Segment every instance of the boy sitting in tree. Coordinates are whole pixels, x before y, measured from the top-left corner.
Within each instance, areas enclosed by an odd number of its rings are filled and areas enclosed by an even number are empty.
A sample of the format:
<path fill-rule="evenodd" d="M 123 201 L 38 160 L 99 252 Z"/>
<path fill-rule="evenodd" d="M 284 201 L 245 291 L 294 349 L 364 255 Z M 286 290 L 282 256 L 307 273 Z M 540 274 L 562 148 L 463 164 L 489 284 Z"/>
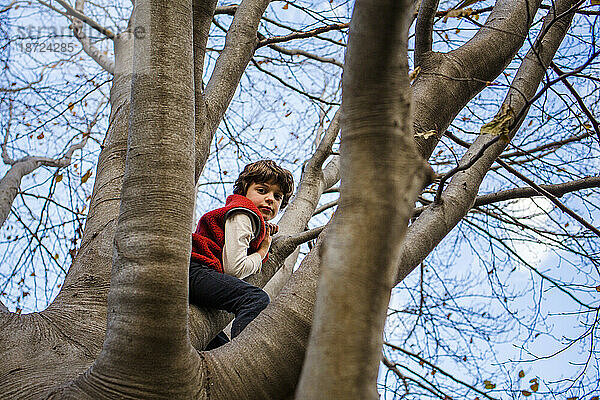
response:
<path fill-rule="evenodd" d="M 209 212 L 202 216 L 192 237 L 192 250 L 189 277 L 189 293 L 190 303 L 201 307 L 214 308 L 227 311 L 236 315 L 230 331 L 233 339 L 269 304 L 269 296 L 261 289 L 242 280 L 250 275 L 259 272 L 270 248 L 272 237 L 278 230 L 278 226 L 265 222 L 275 218 L 280 208 L 286 207 L 293 190 L 293 178 L 291 173 L 271 160 L 262 160 L 247 165 L 239 176 L 234 185 L 234 194 L 227 197 L 225 206 Z M 226 335 L 222 332 L 206 346 L 208 351 L 229 341 Z"/>

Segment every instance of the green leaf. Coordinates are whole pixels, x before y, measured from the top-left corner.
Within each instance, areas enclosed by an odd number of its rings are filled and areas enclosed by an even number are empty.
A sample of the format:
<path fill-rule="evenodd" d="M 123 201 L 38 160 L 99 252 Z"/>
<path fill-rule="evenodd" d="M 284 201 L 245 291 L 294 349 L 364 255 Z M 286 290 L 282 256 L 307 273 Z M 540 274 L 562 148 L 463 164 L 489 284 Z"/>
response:
<path fill-rule="evenodd" d="M 593 6 L 600 5 L 600 0 L 590 0 L 590 4 Z"/>
<path fill-rule="evenodd" d="M 532 393 L 526 390 L 522 390 L 521 393 L 524 394 L 522 395 L 526 397 L 531 396 Z"/>
<path fill-rule="evenodd" d="M 522 370 L 520 370 L 518 374 L 519 378 L 523 378 L 525 375 L 524 371 Z"/>

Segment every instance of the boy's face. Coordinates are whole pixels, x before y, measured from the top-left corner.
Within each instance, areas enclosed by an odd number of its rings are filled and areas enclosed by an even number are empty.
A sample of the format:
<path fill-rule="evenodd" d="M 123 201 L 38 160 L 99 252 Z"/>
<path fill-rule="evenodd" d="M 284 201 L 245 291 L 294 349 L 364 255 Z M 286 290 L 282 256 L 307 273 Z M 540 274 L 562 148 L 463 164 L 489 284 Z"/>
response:
<path fill-rule="evenodd" d="M 248 188 L 245 197 L 251 200 L 261 213 L 265 221 L 271 220 L 277 215 L 283 199 L 283 193 L 278 184 L 266 183 L 251 183 Z"/>

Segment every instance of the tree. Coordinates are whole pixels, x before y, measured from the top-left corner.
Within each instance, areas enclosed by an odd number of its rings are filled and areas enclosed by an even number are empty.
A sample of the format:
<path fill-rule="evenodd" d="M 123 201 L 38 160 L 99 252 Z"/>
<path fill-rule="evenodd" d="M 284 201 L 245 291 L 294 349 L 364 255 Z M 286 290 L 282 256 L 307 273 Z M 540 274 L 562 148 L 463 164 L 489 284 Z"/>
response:
<path fill-rule="evenodd" d="M 598 230 L 555 197 L 598 186 L 598 179 L 582 166 L 575 181 L 569 164 L 564 176 L 571 179 L 559 185 L 552 175 L 543 186 L 535 183 L 536 172 L 524 176 L 516 167 L 536 168 L 536 161 L 550 161 L 560 146 L 589 139 L 598 126 L 584 98 L 568 83 L 571 77 L 593 81 L 583 75 L 598 56 L 593 39 L 582 63 L 551 64 L 575 14 L 595 15 L 580 2 L 565 0 L 546 8 L 538 1 L 499 0 L 491 10 L 460 8 L 439 13 L 437 1 L 421 1 L 414 29 L 414 80 L 410 91 L 406 51 L 412 15 L 409 2 L 357 1 L 351 23 L 343 86 L 341 122 L 334 116 L 305 167 L 295 198 L 280 221 L 281 233 L 268 263 L 253 281 L 263 286 L 279 271 L 270 285 L 275 298 L 271 306 L 230 345 L 211 352 L 198 352 L 227 322 L 226 314 L 188 308 L 186 289 L 195 186 L 208 159 L 212 141 L 249 64 L 321 105 L 322 117 L 331 112 L 332 101 L 296 87 L 264 68 L 276 58 L 254 61 L 253 56 L 261 46 L 286 55 L 296 54 L 337 69 L 340 62 L 326 55 L 287 49 L 277 43 L 348 28 L 346 23 L 326 22 L 316 28 L 267 37 L 269 25 L 259 29 L 269 1 L 243 0 L 238 6 L 216 7 L 216 1 L 162 3 L 150 0 L 136 2 L 125 31 L 115 34 L 84 14 L 84 2 L 78 1 L 74 8 L 61 0 L 55 10 L 72 18 L 74 34 L 87 54 L 112 75 L 110 123 L 97 164 L 93 192 L 79 248 L 59 294 L 44 311 L 27 315 L 1 312 L 3 394 L 8 397 L 126 398 L 288 398 L 298 386 L 298 398 L 373 397 L 381 344 L 381 335 L 390 289 L 418 267 L 461 220 L 478 230 L 483 222 L 465 218 L 469 212 L 490 220 L 525 228 L 541 236 L 552 234 L 485 204 L 542 194 L 587 230 L 565 235 L 591 266 L 598 262 L 590 236 Z M 577 139 L 544 138 L 519 144 L 517 153 L 505 151 L 538 99 L 563 82 L 590 124 Z M 448 130 L 457 116 L 513 62 L 519 66 L 493 121 L 484 125 L 473 144 Z M 467 42 L 444 53 L 434 51 L 434 20 L 458 15 L 480 27 Z M 330 227 L 305 230 L 324 192 L 336 183 L 342 177 L 337 211 Z M 488 195 L 477 196 L 487 171 L 495 171 L 494 162 L 524 181 L 527 187 L 500 191 L 487 180 Z M 598 310 L 597 301 L 580 298 L 577 292 L 545 272 L 532 269 L 545 282 L 549 282 L 596 318 L 590 328 L 593 339 Z M 387 359 L 383 362 L 405 383 L 407 397 L 419 390 L 444 399 L 444 386 L 409 377 Z M 443 136 L 468 149 L 460 155 L 457 167 L 446 170 L 433 151 Z M 226 31 L 225 43 L 215 60 L 209 59 L 214 14 L 235 15 L 227 29 L 215 19 L 213 25 Z M 114 61 L 101 52 L 83 30 L 84 22 L 114 42 Z M 298 245 L 319 235 L 318 241 L 292 275 L 290 261 L 280 268 Z M 416 197 L 428 180 L 428 169 L 414 151 L 438 168 L 437 185 L 419 197 L 422 207 L 412 210 Z M 424 309 L 423 289 L 414 327 L 426 326 L 418 320 L 436 314 Z M 526 54 L 518 53 L 531 32 L 537 35 Z M 340 156 L 331 151 L 341 123 Z M 539 29 L 535 17 L 543 9 L 549 9 Z M 491 12 L 483 25 L 473 19 L 482 12 Z M 347 352 L 330 351 L 343 339 Z M 552 66 L 559 78 L 551 78 L 546 67 Z M 414 360 L 421 356 L 398 347 Z M 598 274 L 593 271 L 586 275 L 592 283 Z M 470 129 L 455 122 L 452 129 Z M 353 293 L 370 300 L 357 302 Z M 501 277 L 492 269 L 491 280 Z M 16 107 L 11 99 L 3 107 Z M 588 295 L 596 287 L 586 284 Z"/>

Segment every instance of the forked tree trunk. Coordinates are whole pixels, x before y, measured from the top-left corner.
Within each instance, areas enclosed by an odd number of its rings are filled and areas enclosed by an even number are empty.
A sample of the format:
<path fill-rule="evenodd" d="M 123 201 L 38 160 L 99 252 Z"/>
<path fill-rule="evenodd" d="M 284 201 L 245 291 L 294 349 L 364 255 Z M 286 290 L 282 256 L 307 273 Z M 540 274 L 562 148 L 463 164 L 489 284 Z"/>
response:
<path fill-rule="evenodd" d="M 302 368 L 316 296 L 316 284 L 321 264 L 325 266 L 312 338 L 298 398 L 373 398 L 385 306 L 399 266 L 402 279 L 411 267 L 397 261 L 397 248 L 417 191 L 426 175 L 413 150 L 406 64 L 407 1 L 358 2 L 352 25 L 348 64 L 344 78 L 343 192 L 335 226 L 326 233 L 272 305 L 230 345 L 198 356 L 187 338 L 187 259 L 194 175 L 199 173 L 208 154 L 207 147 L 254 48 L 258 23 L 268 0 L 244 0 L 205 98 L 201 82 L 204 43 L 215 1 L 177 2 L 137 1 L 136 8 L 155 3 L 150 20 L 144 22 L 150 29 L 153 51 L 160 51 L 160 61 L 137 48 L 136 68 L 153 66 L 136 77 L 126 183 L 119 223 L 118 245 L 109 310 L 109 328 L 104 349 L 92 368 L 74 384 L 53 392 L 55 397 L 87 398 L 216 398 L 220 399 L 285 398 L 292 394 Z M 88 369 L 100 352 L 106 329 L 108 284 L 111 274 L 113 240 L 117 226 L 126 160 L 133 39 L 125 33 L 115 39 L 115 76 L 112 89 L 110 127 L 97 168 L 95 188 L 81 248 L 57 299 L 44 312 L 21 316 L 0 309 L 0 358 L 0 398 L 37 398 Z M 423 51 L 423 70 L 414 86 L 418 130 L 436 129 L 441 134 L 462 107 L 502 70 L 522 44 L 540 1 L 500 0 L 485 25 L 468 44 L 448 55 Z M 224 320 L 220 314 L 194 312 L 192 338 L 199 349 Z M 566 29 L 561 22 L 549 33 L 543 58 L 550 59 Z M 307 219 L 322 187 L 313 186 L 295 222 Z M 429 154 L 440 135 L 420 144 L 422 154 Z M 191 3 L 195 10 L 193 43 L 195 67 L 191 67 L 192 41 Z M 416 234 L 403 248 L 421 243 L 422 236 Z M 447 224 L 439 234 L 441 240 L 454 225 Z M 535 88 L 540 79 L 529 76 L 531 87 Z M 326 234 L 326 242 L 322 264 L 320 250 Z M 269 274 L 255 278 L 263 284 Z M 558 2 L 560 10 L 572 2 Z M 196 145 L 196 156 L 188 154 Z M 447 203 L 449 213 L 457 210 Z"/>

